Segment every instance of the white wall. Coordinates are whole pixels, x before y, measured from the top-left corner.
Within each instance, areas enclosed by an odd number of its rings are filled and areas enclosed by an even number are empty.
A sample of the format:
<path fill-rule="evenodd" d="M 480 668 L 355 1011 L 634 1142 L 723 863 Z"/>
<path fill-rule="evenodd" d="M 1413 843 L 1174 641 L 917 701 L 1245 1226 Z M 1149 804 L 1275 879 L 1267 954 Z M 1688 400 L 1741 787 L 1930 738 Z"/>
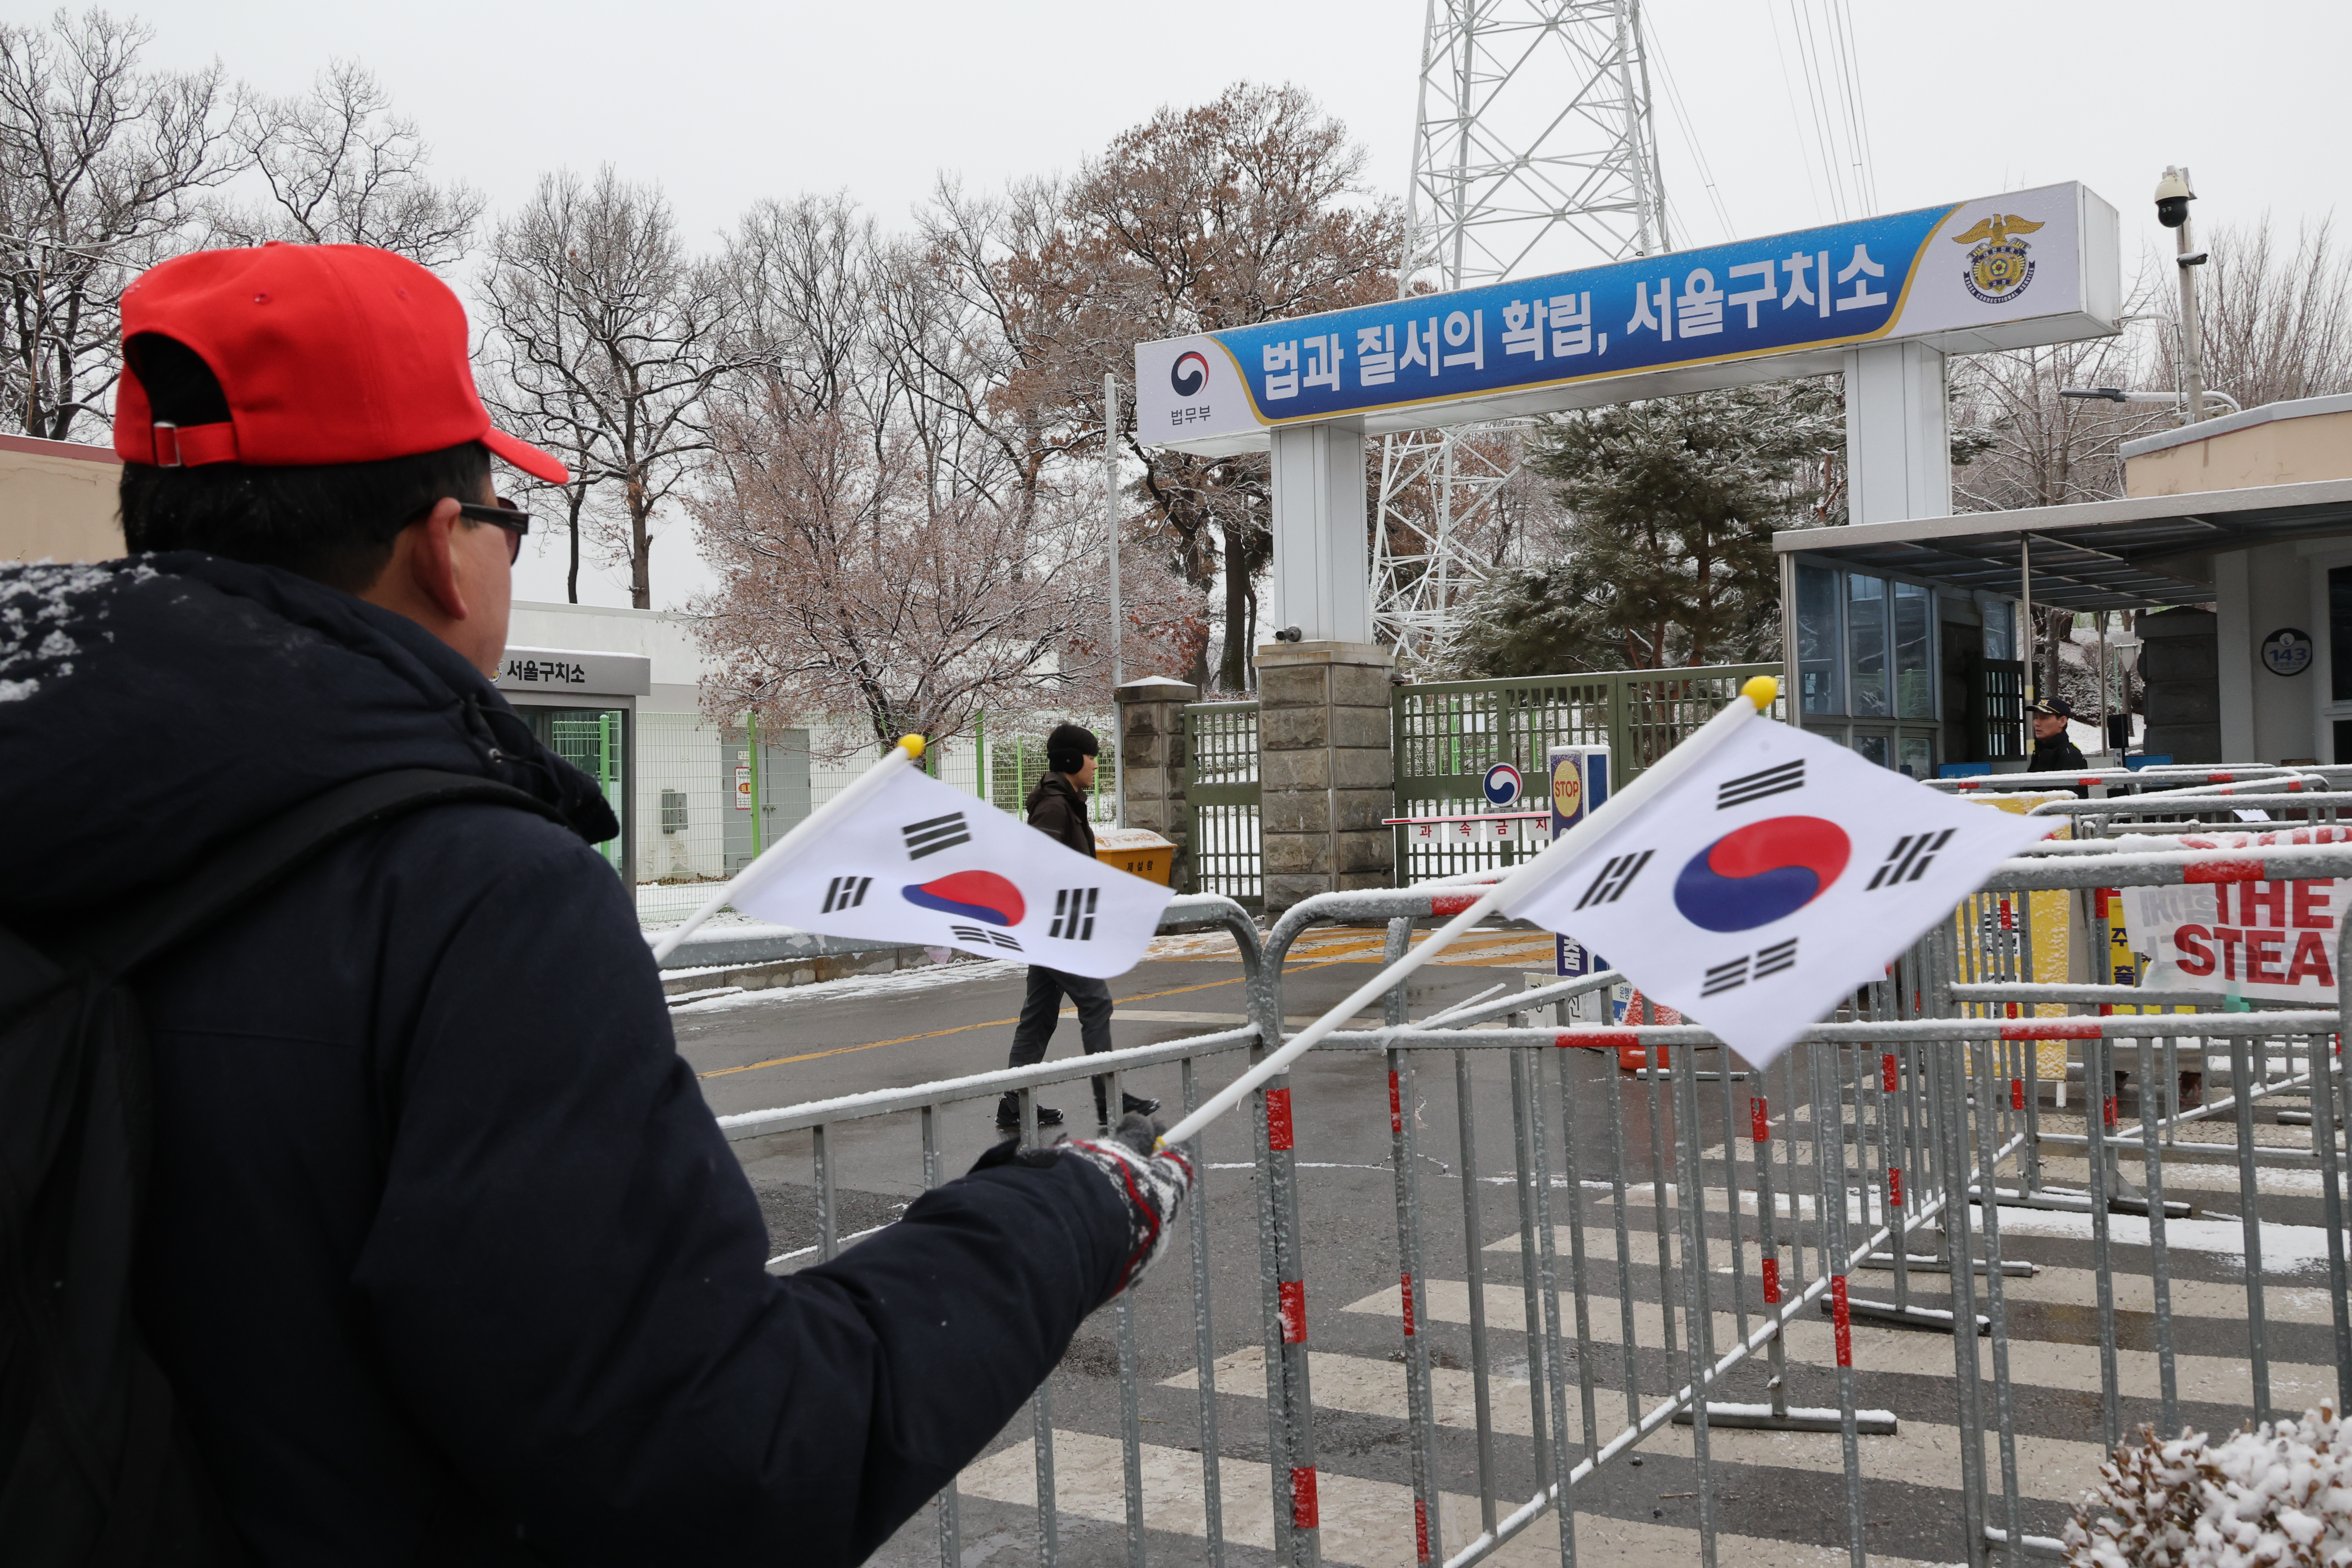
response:
<path fill-rule="evenodd" d="M 2326 627 L 2313 591 L 2314 562 L 2291 542 L 2226 553 L 2216 558 L 2218 664 L 2224 760 L 2276 763 L 2286 758 L 2324 757 L 2315 689 L 2326 680 Z M 2283 627 L 2294 627 L 2313 638 L 2319 655 L 2303 674 L 2283 677 L 2263 667 L 2259 651 L 2263 639 Z"/>
<path fill-rule="evenodd" d="M 653 692 L 640 702 L 642 711 L 692 713 L 699 709 L 699 685 L 708 667 L 691 616 L 677 613 L 518 600 L 512 607 L 508 642 L 514 647 L 641 654 L 652 659 Z"/>

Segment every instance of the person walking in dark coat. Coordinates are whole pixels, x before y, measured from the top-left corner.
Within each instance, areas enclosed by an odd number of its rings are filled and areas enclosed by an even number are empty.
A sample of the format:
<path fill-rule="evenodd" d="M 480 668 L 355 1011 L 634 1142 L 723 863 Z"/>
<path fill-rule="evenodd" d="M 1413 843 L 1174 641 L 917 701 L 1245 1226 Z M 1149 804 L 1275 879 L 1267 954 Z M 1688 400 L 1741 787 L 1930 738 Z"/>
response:
<path fill-rule="evenodd" d="M 1166 1237 L 1190 1171 L 1109 1140 L 1017 1152 L 1009 1142 L 831 1262 L 780 1278 L 751 1185 L 681 1058 L 627 884 L 592 846 L 617 830 L 597 786 L 541 745 L 495 688 L 524 516 L 496 503 L 492 457 L 558 483 L 562 464 L 491 426 L 470 378 L 463 307 L 421 266 L 362 246 L 279 246 L 187 255 L 153 268 L 125 292 L 115 435 L 128 559 L 89 564 L 0 564 L 0 819 L 16 824 L 0 922 L 34 944 L 138 907 L 228 842 L 333 787 L 394 769 L 441 769 L 516 786 L 562 821 L 486 802 L 434 805 L 349 836 L 135 977 L 151 1048 L 152 1147 L 133 1305 L 234 1542 L 216 1557 L 260 1565 L 856 1563 L 865 1560 L 1006 1425 L 1062 1356 L 1079 1321 L 1133 1280 Z"/>
<path fill-rule="evenodd" d="M 2068 723 L 2074 716 L 2070 701 L 2054 697 L 2035 704 L 2030 709 L 2034 743 L 2027 766 L 2029 772 L 2079 772 L 2088 769 L 2088 761 L 2069 737 Z"/>
<path fill-rule="evenodd" d="M 1080 854 L 1094 859 L 1097 847 L 1083 791 L 1094 785 L 1100 743 L 1089 729 L 1065 721 L 1046 737 L 1047 769 L 1024 802 L 1029 825 Z M 1089 1055 L 1111 1050 L 1112 999 L 1105 981 L 1031 965 L 1024 1005 L 1014 1033 L 1008 1067 L 1034 1065 L 1045 1056 L 1066 995 L 1077 1011 L 1083 1051 Z M 1018 1129 L 1019 1095 L 1007 1093 L 999 1104 L 998 1125 L 1003 1131 Z M 1092 1079 L 1097 1124 L 1109 1125 L 1108 1076 Z M 1122 1111 L 1148 1116 L 1159 1109 L 1159 1100 L 1123 1093 Z M 1058 1125 L 1065 1120 L 1061 1110 L 1039 1103 L 1035 1111 L 1040 1126 Z"/>

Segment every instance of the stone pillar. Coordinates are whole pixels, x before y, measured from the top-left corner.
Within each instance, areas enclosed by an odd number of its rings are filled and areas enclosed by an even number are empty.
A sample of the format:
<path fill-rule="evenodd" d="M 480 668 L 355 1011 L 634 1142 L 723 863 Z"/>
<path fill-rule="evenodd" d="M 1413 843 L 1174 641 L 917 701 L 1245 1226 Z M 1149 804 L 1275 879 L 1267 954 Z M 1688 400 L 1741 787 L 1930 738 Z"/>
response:
<path fill-rule="evenodd" d="M 1260 646 L 1256 661 L 1260 691 L 1261 837 L 1265 902 L 1268 913 L 1280 912 L 1316 892 L 1390 886 L 1393 874 L 1392 831 L 1381 822 L 1395 812 L 1391 721 L 1392 657 L 1389 649 L 1365 643 L 1312 640 Z"/>
<path fill-rule="evenodd" d="M 1189 868 L 1184 784 L 1187 763 L 1181 708 L 1199 700 L 1199 688 L 1165 677 L 1149 677 L 1123 684 L 1115 690 L 1118 731 L 1117 754 L 1128 826 L 1155 831 L 1177 845 L 1171 866 L 1171 885 L 1182 889 Z"/>

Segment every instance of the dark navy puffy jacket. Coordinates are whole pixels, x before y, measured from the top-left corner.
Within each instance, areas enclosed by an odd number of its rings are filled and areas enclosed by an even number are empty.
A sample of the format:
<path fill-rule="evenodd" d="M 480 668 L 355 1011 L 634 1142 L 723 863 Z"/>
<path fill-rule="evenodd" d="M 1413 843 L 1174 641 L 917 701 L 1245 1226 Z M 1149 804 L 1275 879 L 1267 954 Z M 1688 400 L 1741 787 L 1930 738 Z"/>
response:
<path fill-rule="evenodd" d="M 140 1311 L 231 1514 L 258 1563 L 858 1562 L 1006 1423 L 1110 1289 L 1126 1247 L 1126 1217 L 1108 1184 L 1079 1162 L 994 1168 L 942 1186 L 833 1264 L 772 1279 L 760 1209 L 674 1044 L 656 975 L 623 886 L 590 844 L 614 828 L 591 783 L 541 749 L 486 679 L 412 622 L 289 574 L 192 553 L 83 566 L 0 566 L 0 820 L 12 826 L 0 920 L 37 939 L 165 886 L 208 847 L 335 784 L 393 768 L 425 766 L 496 777 L 558 805 L 572 830 L 519 810 L 469 804 L 429 808 L 337 847 L 235 921 L 162 960 L 141 986 L 155 1050 L 157 1139 Z"/>

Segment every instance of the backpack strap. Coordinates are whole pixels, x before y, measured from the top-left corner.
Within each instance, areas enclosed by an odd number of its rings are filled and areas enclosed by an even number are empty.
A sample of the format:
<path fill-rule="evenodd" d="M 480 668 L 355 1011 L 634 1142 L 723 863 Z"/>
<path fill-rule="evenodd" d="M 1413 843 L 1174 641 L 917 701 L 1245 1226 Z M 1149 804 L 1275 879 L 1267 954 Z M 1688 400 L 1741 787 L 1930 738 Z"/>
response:
<path fill-rule="evenodd" d="M 422 768 L 388 771 L 353 780 L 303 801 L 262 826 L 210 850 L 167 891 L 118 918 L 98 925 L 78 945 L 96 968 L 114 976 L 122 976 L 168 947 L 268 889 L 323 849 L 366 828 L 427 805 L 467 802 L 502 805 L 526 810 L 564 826 L 557 809 L 523 790 L 476 775 Z"/>

